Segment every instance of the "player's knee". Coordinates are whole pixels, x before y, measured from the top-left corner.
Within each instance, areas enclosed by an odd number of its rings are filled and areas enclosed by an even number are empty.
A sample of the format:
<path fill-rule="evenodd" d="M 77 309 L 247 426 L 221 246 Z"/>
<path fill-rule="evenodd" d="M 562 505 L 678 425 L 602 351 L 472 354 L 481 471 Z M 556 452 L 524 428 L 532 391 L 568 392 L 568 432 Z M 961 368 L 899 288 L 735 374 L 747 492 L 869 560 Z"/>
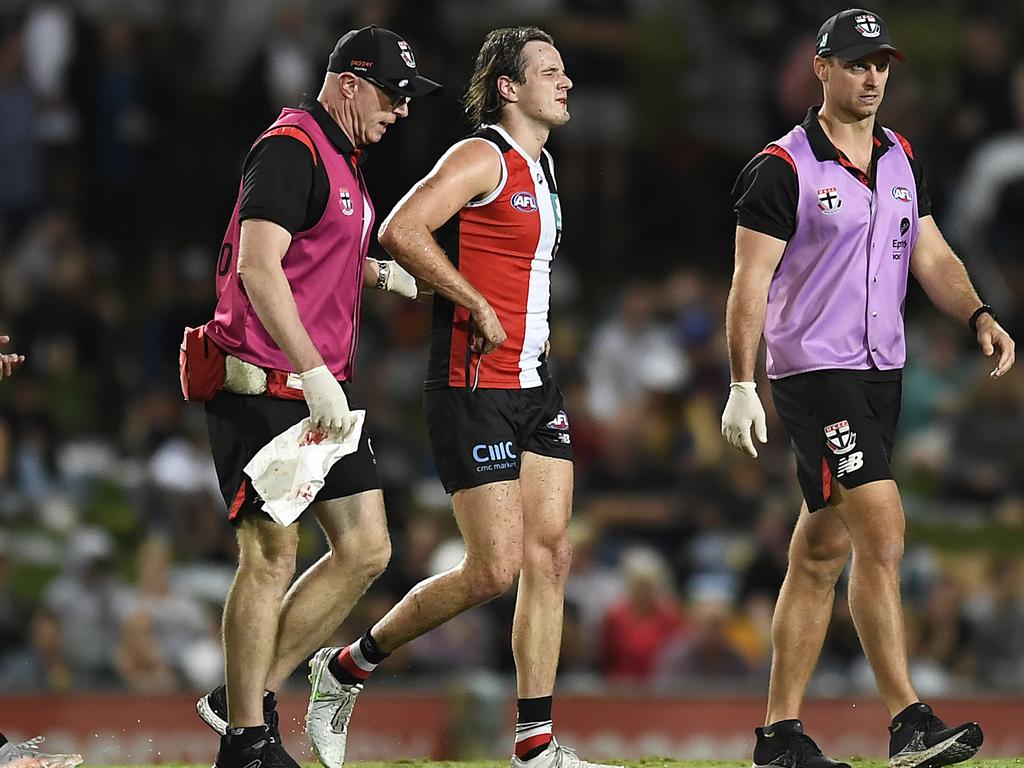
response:
<path fill-rule="evenodd" d="M 508 561 L 498 561 L 470 570 L 470 589 L 475 603 L 481 603 L 497 598 L 509 590 L 513 584 L 520 570 L 519 564 Z"/>
<path fill-rule="evenodd" d="M 820 542 L 793 547 L 790 552 L 790 568 L 798 568 L 803 577 L 825 588 L 831 589 L 839 578 L 850 555 L 850 547 L 848 539 Z"/>
<path fill-rule="evenodd" d="M 566 531 L 528 544 L 523 566 L 540 571 L 554 580 L 561 581 L 567 579 L 571 565 L 572 555 L 572 547 Z"/>
<path fill-rule="evenodd" d="M 360 553 L 359 562 L 362 571 L 370 581 L 374 580 L 384 572 L 390 560 L 392 552 L 390 538 L 385 534 L 382 538 L 376 541 L 371 545 L 363 548 Z"/>
<path fill-rule="evenodd" d="M 294 575 L 296 566 L 296 550 L 285 545 L 271 545 L 269 546 L 257 546 L 240 550 L 239 565 L 239 570 L 245 572 L 253 578 L 268 584 L 289 584 Z"/>
<path fill-rule="evenodd" d="M 873 537 L 868 541 L 855 548 L 855 559 L 862 563 L 872 563 L 878 566 L 897 573 L 901 564 L 904 552 L 904 537 L 902 531 L 885 532 Z"/>

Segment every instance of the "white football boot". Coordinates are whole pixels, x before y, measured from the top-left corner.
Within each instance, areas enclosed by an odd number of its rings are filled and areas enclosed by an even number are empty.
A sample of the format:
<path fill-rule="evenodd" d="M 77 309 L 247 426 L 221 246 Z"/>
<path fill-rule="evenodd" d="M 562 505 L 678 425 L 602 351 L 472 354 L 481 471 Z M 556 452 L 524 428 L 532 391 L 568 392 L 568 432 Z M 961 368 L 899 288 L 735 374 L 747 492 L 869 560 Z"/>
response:
<path fill-rule="evenodd" d="M 343 768 L 345 757 L 349 722 L 358 696 L 363 689 L 363 684 L 344 684 L 338 681 L 328 668 L 329 661 L 341 652 L 342 647 L 332 648 L 321 648 L 309 662 L 311 691 L 306 717 L 306 730 L 313 752 L 325 768 Z"/>
<path fill-rule="evenodd" d="M 36 748 L 45 740 L 41 735 L 20 744 L 9 742 L 0 747 L 0 768 L 74 768 L 83 762 L 83 758 L 77 754 L 52 754 L 41 752 Z"/>
<path fill-rule="evenodd" d="M 513 755 L 511 759 L 511 768 L 624 768 L 620 765 L 594 763 L 581 759 L 573 749 L 559 745 L 554 736 L 551 742 L 543 752 L 529 760 L 524 761 Z"/>

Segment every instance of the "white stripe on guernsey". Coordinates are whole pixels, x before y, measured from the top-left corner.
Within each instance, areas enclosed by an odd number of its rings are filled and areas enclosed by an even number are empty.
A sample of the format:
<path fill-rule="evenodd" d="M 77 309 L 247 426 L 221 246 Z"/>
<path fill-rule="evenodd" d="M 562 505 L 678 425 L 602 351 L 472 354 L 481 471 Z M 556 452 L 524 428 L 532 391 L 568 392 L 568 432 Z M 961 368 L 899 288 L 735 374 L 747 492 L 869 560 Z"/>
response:
<path fill-rule="evenodd" d="M 362 215 L 362 226 L 360 243 L 363 250 L 367 252 L 370 226 L 372 221 L 371 210 L 371 203 L 367 195 L 363 192 L 362 197 L 363 204 Z"/>
<path fill-rule="evenodd" d="M 350 655 L 354 663 L 362 670 L 369 673 L 374 671 L 378 665 L 368 661 L 362 653 L 359 640 L 348 647 Z"/>
<path fill-rule="evenodd" d="M 523 388 L 538 386 L 542 383 L 538 371 L 539 357 L 549 336 L 548 324 L 552 252 L 557 234 L 555 213 L 550 189 L 546 183 L 537 183 L 537 175 L 544 179 L 541 163 L 530 163 L 530 172 L 534 182 L 534 192 L 537 199 L 540 222 L 540 231 L 537 245 L 531 266 L 526 311 L 526 323 L 523 345 L 519 360 L 520 374 L 520 384 Z"/>
<path fill-rule="evenodd" d="M 515 741 L 517 743 L 533 737 L 552 733 L 554 723 L 550 720 L 543 723 L 528 723 L 517 727 Z"/>
<path fill-rule="evenodd" d="M 501 193 L 505 185 L 508 178 L 508 171 L 504 156 L 499 147 L 492 142 L 481 137 L 472 137 L 456 143 L 445 155 L 445 157 L 458 147 L 470 141 L 482 141 L 497 153 L 501 167 L 501 174 L 499 182 L 493 190 L 483 197 L 468 202 L 465 207 L 470 208 L 478 207 L 486 205 L 494 201 Z"/>

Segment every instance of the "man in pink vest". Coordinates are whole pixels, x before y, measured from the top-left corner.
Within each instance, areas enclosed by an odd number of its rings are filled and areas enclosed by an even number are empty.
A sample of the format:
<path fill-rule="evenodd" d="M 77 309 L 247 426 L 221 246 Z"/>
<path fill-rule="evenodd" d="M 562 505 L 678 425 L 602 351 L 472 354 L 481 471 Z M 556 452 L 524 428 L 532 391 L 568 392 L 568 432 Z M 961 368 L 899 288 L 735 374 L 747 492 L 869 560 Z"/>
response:
<path fill-rule="evenodd" d="M 221 487 L 237 536 L 240 563 L 223 612 L 226 685 L 202 697 L 196 705 L 201 717 L 222 735 L 216 767 L 235 768 L 250 765 L 297 768 L 280 741 L 274 691 L 334 630 L 389 560 L 390 547 L 380 482 L 368 436 L 362 432 L 357 451 L 335 463 L 310 507 L 329 541 L 330 551 L 293 583 L 299 525 L 280 526 L 262 511 L 262 500 L 242 470 L 257 451 L 277 435 L 305 418 L 343 437 L 355 426 L 342 383 L 351 380 L 357 343 L 360 299 L 364 284 L 416 297 L 415 281 L 395 264 L 366 260 L 375 214 L 359 167 L 360 147 L 376 143 L 397 120 L 408 116 L 410 99 L 438 90 L 440 85 L 419 75 L 409 43 L 390 31 L 372 26 L 343 35 L 333 51 L 320 95 L 282 113 L 251 148 L 217 264 L 217 309 L 204 330 L 207 339 L 228 356 L 227 382 L 206 404 L 211 445 Z M 256 392 L 248 389 L 254 378 L 262 384 Z"/>
<path fill-rule="evenodd" d="M 818 32 L 813 69 L 824 90 L 823 106 L 810 109 L 804 122 L 756 156 L 741 173 L 735 191 L 738 220 L 734 274 L 726 320 L 732 379 L 721 431 L 731 444 L 756 458 L 751 428 L 760 442 L 767 442 L 764 411 L 755 391 L 754 369 L 762 332 L 767 344 L 767 371 L 777 412 L 791 438 L 805 502 L 792 536 L 787 573 L 777 602 L 772 628 L 773 654 L 765 728 L 756 728 L 755 767 L 849 768 L 824 756 L 798 719 L 804 693 L 823 645 L 837 581 L 852 553 L 849 583 L 850 610 L 881 695 L 890 713 L 889 768 L 936 768 L 968 759 L 984 739 L 976 722 L 948 728 L 916 694 L 909 673 L 899 585 L 905 523 L 901 500 L 889 466 L 900 408 L 902 368 L 906 357 L 902 312 L 910 272 L 936 306 L 972 332 L 984 353 L 996 359 L 992 377 L 1004 375 L 1014 363 L 1014 342 L 978 297 L 963 265 L 944 240 L 933 219 L 923 173 L 908 140 L 875 122 L 894 57 L 902 60 L 882 19 L 869 10 L 849 9 L 829 18 Z"/>

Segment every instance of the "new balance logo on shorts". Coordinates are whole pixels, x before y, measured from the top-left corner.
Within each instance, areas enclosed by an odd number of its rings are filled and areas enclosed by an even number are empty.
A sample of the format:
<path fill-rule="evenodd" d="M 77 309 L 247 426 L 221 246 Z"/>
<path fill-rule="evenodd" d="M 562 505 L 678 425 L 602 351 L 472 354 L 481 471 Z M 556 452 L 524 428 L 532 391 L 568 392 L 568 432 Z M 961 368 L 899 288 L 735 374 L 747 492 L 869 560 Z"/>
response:
<path fill-rule="evenodd" d="M 859 469 L 864 465 L 863 451 L 856 451 L 846 456 L 838 462 L 837 471 L 837 477 L 841 477 L 845 475 L 853 472 Z"/>

